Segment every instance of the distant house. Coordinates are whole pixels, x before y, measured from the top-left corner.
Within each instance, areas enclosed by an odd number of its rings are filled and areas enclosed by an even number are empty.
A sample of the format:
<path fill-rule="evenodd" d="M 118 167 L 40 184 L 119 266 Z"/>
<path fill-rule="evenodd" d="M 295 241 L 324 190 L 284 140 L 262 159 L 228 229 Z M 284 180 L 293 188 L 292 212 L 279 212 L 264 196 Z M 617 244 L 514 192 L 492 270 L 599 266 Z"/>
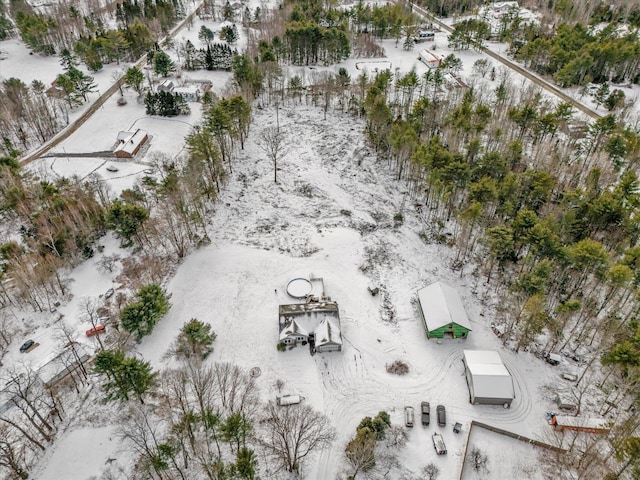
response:
<path fill-rule="evenodd" d="M 426 333 L 428 338 L 466 338 L 471 330 L 470 323 L 464 308 L 456 290 L 452 287 L 441 282 L 437 282 L 418 290 L 419 309 L 424 323 Z"/>
<path fill-rule="evenodd" d="M 470 402 L 473 404 L 485 404 L 510 406 L 515 396 L 515 392 L 512 378 L 502 361 L 498 352 L 494 351 L 470 350 L 464 350 L 463 355 L 463 362 L 465 366 L 465 373 L 470 395 Z"/>
<path fill-rule="evenodd" d="M 520 7 L 517 1 L 506 1 L 502 2 L 494 2 L 491 8 L 493 13 L 494 18 L 500 18 L 508 13 L 511 14 L 517 13 L 520 9 Z"/>
<path fill-rule="evenodd" d="M 158 85 L 157 90 L 159 92 L 164 92 L 173 93 L 175 86 L 172 80 L 166 79 L 163 82 Z"/>
<path fill-rule="evenodd" d="M 176 86 L 173 81 L 169 79 L 165 79 L 162 83 L 158 85 L 157 90 L 159 92 L 166 92 L 181 95 L 184 100 L 188 102 L 198 102 L 201 98 L 203 90 L 199 84 L 186 84 L 182 86 Z"/>
<path fill-rule="evenodd" d="M 200 101 L 201 95 L 201 91 L 199 87 L 195 85 L 186 85 L 182 87 L 175 87 L 172 93 L 181 95 L 185 101 L 190 102 L 196 102 Z"/>
<path fill-rule="evenodd" d="M 137 154 L 141 147 L 145 144 L 148 139 L 148 133 L 142 129 L 138 129 L 133 132 L 127 131 L 120 131 L 117 138 L 118 142 L 114 149 L 115 156 L 119 158 L 131 158 Z"/>
<path fill-rule="evenodd" d="M 320 352 L 341 351 L 342 347 L 339 312 L 337 303 L 329 301 L 321 301 L 298 304 L 279 305 L 279 343 L 287 345 L 296 345 L 302 343 L 310 343 L 313 351 Z"/>

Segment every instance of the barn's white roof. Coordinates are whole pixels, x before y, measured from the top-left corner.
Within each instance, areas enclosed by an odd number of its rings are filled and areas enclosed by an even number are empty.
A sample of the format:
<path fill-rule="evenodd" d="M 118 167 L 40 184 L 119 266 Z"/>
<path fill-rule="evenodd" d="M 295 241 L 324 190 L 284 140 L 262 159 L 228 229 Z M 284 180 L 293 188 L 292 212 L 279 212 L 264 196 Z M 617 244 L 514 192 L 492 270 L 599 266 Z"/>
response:
<path fill-rule="evenodd" d="M 428 330 L 430 332 L 453 322 L 471 331 L 470 323 L 457 291 L 452 287 L 441 282 L 437 282 L 418 290 L 418 296 Z"/>
<path fill-rule="evenodd" d="M 472 376 L 473 390 L 475 397 L 504 399 L 515 397 L 515 393 L 512 378 L 502 361 L 497 351 L 471 350 L 464 350 L 464 357 L 466 366 Z"/>

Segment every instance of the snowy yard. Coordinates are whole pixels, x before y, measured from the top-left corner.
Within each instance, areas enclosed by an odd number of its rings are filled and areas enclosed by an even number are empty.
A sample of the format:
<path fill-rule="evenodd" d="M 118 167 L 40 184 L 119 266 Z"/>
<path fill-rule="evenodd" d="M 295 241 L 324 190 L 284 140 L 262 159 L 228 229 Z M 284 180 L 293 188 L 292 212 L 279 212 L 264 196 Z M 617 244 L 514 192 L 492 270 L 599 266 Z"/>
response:
<path fill-rule="evenodd" d="M 492 316 L 491 296 L 475 277 L 458 277 L 448 269 L 449 248 L 426 241 L 420 234 L 425 230 L 411 197 L 366 147 L 361 123 L 346 115 L 331 115 L 323 122 L 321 111 L 297 105 L 281 109 L 280 120 L 292 152 L 279 163 L 278 183 L 273 183 L 273 167 L 254 142 L 263 127 L 274 123 L 274 110 L 256 111 L 253 132 L 208 223 L 211 244 L 193 253 L 180 265 L 167 285 L 173 308 L 139 347 L 139 353 L 157 368 L 168 365 L 162 357 L 184 323 L 194 317 L 211 324 L 218 336 L 210 362 L 229 361 L 245 368 L 260 367 L 258 382 L 263 400 L 273 400 L 278 393 L 299 394 L 315 408 L 329 416 L 339 433 L 333 448 L 305 461 L 306 478 L 332 478 L 340 471 L 344 444 L 352 437 L 361 419 L 386 409 L 395 425 L 403 425 L 402 407 L 410 404 L 418 411 L 422 400 L 447 406 L 448 425 L 444 427 L 416 425 L 409 433 L 408 445 L 398 453 L 405 472 L 415 474 L 426 464 L 433 461 L 446 473 L 442 478 L 455 478 L 462 467 L 465 435 L 452 433 L 453 422 L 461 422 L 465 432 L 472 418 L 535 438 L 541 437 L 548 428 L 543 413 L 552 406 L 537 396 L 551 368 L 527 354 L 514 355 L 503 350 L 489 326 Z M 284 291 L 289 279 L 312 276 L 324 278 L 325 293 L 339 304 L 343 331 L 343 352 L 311 355 L 305 346 L 278 353 L 278 304 L 296 302 Z M 427 340 L 415 303 L 416 289 L 438 280 L 447 282 L 458 290 L 471 321 L 472 331 L 467 340 Z M 511 408 L 470 405 L 462 361 L 462 349 L 498 349 L 514 379 L 516 396 Z M 34 479 L 77 478 L 54 473 L 56 464 L 63 471 L 70 441 L 81 445 L 87 422 L 79 418 L 60 439 L 45 469 Z M 110 285 L 105 277 L 99 289 L 87 290 L 93 282 L 77 281 L 72 285 L 74 298 L 101 293 Z M 405 377 L 386 373 L 385 365 L 399 359 L 407 363 L 411 369 Z M 442 432 L 449 454 L 437 457 L 430 439 L 434 431 Z M 382 321 L 381 299 L 387 294 L 395 313 L 392 321 Z M 96 468 L 115 455 L 108 449 L 92 458 Z M 68 322 L 75 322 L 74 304 L 60 306 Z M 366 288 L 372 278 L 381 286 L 381 293 L 373 298 Z M 107 443 L 112 431 L 96 430 L 91 436 Z M 87 279 L 84 264 L 72 276 Z M 285 381 L 281 393 L 275 387 L 277 380 Z M 402 214 L 402 224 L 393 223 L 395 215 Z M 107 416 L 111 410 L 107 405 L 99 409 Z M 112 252 L 115 246 L 110 244 L 104 254 Z"/>
<path fill-rule="evenodd" d="M 165 286 L 171 297 L 172 309 L 138 347 L 137 354 L 159 369 L 173 365 L 163 356 L 185 322 L 193 318 L 212 324 L 217 337 L 209 362 L 231 362 L 246 369 L 261 368 L 257 381 L 264 402 L 284 393 L 301 395 L 306 403 L 329 417 L 338 434 L 332 447 L 306 459 L 302 467 L 306 479 L 332 479 L 344 473 L 344 449 L 362 418 L 387 410 L 394 425 L 404 426 L 403 407 L 411 404 L 418 415 L 421 400 L 431 403 L 432 421 L 430 427 L 416 426 L 408 431 L 408 444 L 397 452 L 403 478 L 417 478 L 422 467 L 432 462 L 441 468 L 440 480 L 459 478 L 471 419 L 543 441 L 550 441 L 545 412 L 554 408 L 550 386 L 559 381 L 560 367 L 551 367 L 527 352 L 516 355 L 503 347 L 489 326 L 496 316 L 496 287 L 469 271 L 462 275 L 451 270 L 452 249 L 432 239 L 430 226 L 403 183 L 396 182 L 385 161 L 376 159 L 364 136 L 364 121 L 330 110 L 325 121 L 321 110 L 291 101 L 279 108 L 279 123 L 286 135 L 289 153 L 279 161 L 276 184 L 272 165 L 256 142 L 263 128 L 277 124 L 275 110 L 254 108 L 249 140 L 239 155 L 207 226 L 211 242 L 185 258 Z M 191 104 L 192 114 L 168 119 L 146 116 L 134 93 L 125 91 L 127 106 L 117 106 L 117 93 L 74 134 L 28 168 L 43 176 L 98 175 L 111 189 L 114 197 L 139 182 L 154 159 L 161 155 L 174 160 L 184 154 L 184 138 L 201 118 L 201 104 Z M 119 405 L 100 403 L 101 391 L 96 387 L 83 392 L 77 405 L 68 406 L 69 420 L 31 478 L 42 480 L 98 479 L 104 472 L 125 479 L 133 461 L 127 445 L 119 440 L 114 425 Z M 53 311 L 27 318 L 24 336 L 41 344 L 25 357 L 16 346 L 2 359 L 7 365 L 27 359 L 36 368 L 56 355 L 55 331 L 61 321 L 73 330 L 82 344 L 95 350 L 95 340 L 83 336 L 89 325 L 80 318 L 82 298 L 102 299 L 107 289 L 120 287 L 116 279 L 120 265 L 111 273 L 101 273 L 96 266 L 104 255 L 128 255 L 110 235 L 100 240 L 105 250 L 72 271 L 71 298 Z M 326 294 L 339 305 L 343 340 L 342 352 L 310 355 L 307 346 L 278 352 L 278 305 L 298 302 L 285 293 L 288 281 L 295 278 L 322 277 Z M 346 67 L 354 83 L 361 72 L 389 68 L 395 73 L 405 73 L 414 67 L 421 76 L 428 68 L 416 58 L 421 48 L 435 49 L 441 57 L 453 52 L 464 61 L 461 75 L 467 84 L 491 91 L 500 83 L 471 73 L 473 62 L 484 55 L 474 52 L 454 52 L 446 47 L 446 33 L 440 32 L 435 40 L 407 51 L 390 39 L 383 42 L 387 57 L 379 59 L 351 59 L 333 67 L 293 67 L 287 72 L 311 83 L 320 72 Z M 458 290 L 473 328 L 467 340 L 427 340 L 417 307 L 416 290 L 437 281 L 445 282 Z M 497 350 L 513 378 L 516 395 L 511 407 L 471 405 L 462 360 L 464 349 Z M 479 445 L 488 456 L 488 474 L 465 471 L 464 480 L 479 478 L 542 478 L 538 451 L 527 444 L 475 427 L 468 448 Z M 18 44 L 2 42 L 11 59 L 2 62 L 3 73 L 30 81 L 32 76 L 49 83 L 61 69 L 54 59 L 31 56 Z M 150 141 L 142 154 L 129 162 L 89 154 L 112 149 L 119 131 L 139 128 L 149 131 Z M 213 81 L 216 94 L 228 92 L 229 72 L 186 72 L 185 77 Z M 388 374 L 385 367 L 398 359 L 409 365 L 409 374 L 402 376 Z M 447 455 L 435 455 L 431 434 L 441 432 L 448 449 Z M 178 36 L 201 46 L 196 34 L 203 22 L 199 20 Z M 440 403 L 447 408 L 447 427 L 438 427 L 433 414 Z M 97 79 L 100 89 L 108 88 L 111 72 L 103 71 Z M 373 281 L 381 290 L 373 297 L 366 287 Z M 451 431 L 457 421 L 464 425 L 461 435 Z M 505 71 L 523 90 L 528 84 Z M 67 156 L 74 153 L 87 153 L 86 159 Z M 117 165 L 117 173 L 105 170 L 110 164 Z"/>

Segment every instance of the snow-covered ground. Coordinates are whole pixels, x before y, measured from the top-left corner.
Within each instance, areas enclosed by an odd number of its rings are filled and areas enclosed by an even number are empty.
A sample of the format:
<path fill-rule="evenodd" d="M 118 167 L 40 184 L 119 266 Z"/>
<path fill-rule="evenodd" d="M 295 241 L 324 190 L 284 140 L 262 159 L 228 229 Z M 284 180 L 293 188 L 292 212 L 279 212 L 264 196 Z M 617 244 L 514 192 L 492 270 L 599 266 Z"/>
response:
<path fill-rule="evenodd" d="M 474 425 L 469 435 L 467 451 L 469 455 L 475 449 L 479 450 L 483 455 L 487 455 L 486 467 L 476 469 L 468 459 L 465 465 L 460 480 L 493 479 L 516 479 L 541 480 L 545 478 L 541 473 L 541 465 L 544 461 L 544 456 L 550 454 L 543 449 L 513 438 Z"/>
<path fill-rule="evenodd" d="M 476 277 L 450 272 L 450 248 L 424 240 L 425 223 L 405 187 L 394 180 L 385 163 L 376 161 L 363 136 L 363 123 L 343 114 L 330 112 L 325 122 L 321 111 L 291 103 L 280 108 L 279 119 L 292 151 L 278 164 L 278 183 L 273 182 L 273 166 L 255 143 L 263 127 L 276 124 L 274 110 L 254 110 L 254 121 L 246 148 L 240 155 L 208 226 L 212 242 L 186 258 L 167 285 L 173 307 L 151 336 L 144 339 L 138 352 L 158 369 L 166 365 L 162 357 L 184 323 L 194 317 L 212 324 L 218 336 L 210 361 L 229 361 L 246 368 L 261 367 L 258 381 L 264 401 L 276 397 L 276 380 L 284 380 L 286 393 L 301 394 L 310 405 L 328 415 L 339 432 L 333 447 L 305 461 L 306 478 L 331 479 L 341 470 L 342 450 L 362 418 L 386 409 L 395 425 L 402 425 L 402 407 L 412 404 L 418 413 L 421 400 L 447 406 L 447 428 L 415 426 L 409 433 L 409 443 L 398 455 L 408 474 L 432 461 L 441 467 L 443 479 L 457 478 L 462 466 L 466 435 L 455 435 L 450 426 L 461 421 L 465 433 L 472 418 L 543 441 L 549 435 L 544 413 L 554 407 L 547 384 L 557 383 L 559 371 L 526 353 L 514 354 L 504 349 L 489 327 L 494 314 L 493 292 Z M 114 96 L 73 135 L 54 149 L 56 156 L 38 161 L 29 167 L 44 175 L 100 175 L 116 194 L 138 181 L 156 154 L 175 158 L 184 152 L 184 137 L 201 117 L 200 105 L 192 105 L 192 115 L 168 119 L 146 117 L 134 94 L 127 92 L 128 105 L 118 106 Z M 326 293 L 339 304 L 344 343 L 343 352 L 310 356 L 306 347 L 278 353 L 278 304 L 296 302 L 284 292 L 289 279 L 308 276 L 323 277 Z M 3 362 L 8 365 L 26 360 L 37 366 L 56 354 L 56 322 L 65 322 L 89 348 L 96 344 L 83 335 L 88 325 L 81 317 L 81 298 L 98 298 L 114 284 L 119 269 L 109 274 L 98 271 L 100 257 L 122 252 L 112 237 L 101 239 L 105 250 L 72 271 L 71 300 L 52 311 L 27 319 L 24 336 L 42 344 L 26 355 L 16 352 L 24 338 L 17 338 Z M 41 480 L 84 479 L 130 459 L 114 443 L 114 429 L 74 414 L 32 477 Z M 415 304 L 415 290 L 440 279 L 455 287 L 461 296 L 474 329 L 467 340 L 427 341 Z M 510 409 L 469 404 L 461 353 L 466 349 L 497 349 L 514 378 L 517 396 Z M 338 66 L 290 69 L 288 75 L 303 74 L 309 82 L 317 71 L 347 68 L 353 79 L 366 69 L 388 68 L 403 74 L 413 68 L 421 75 L 428 68 L 416 59 L 420 48 L 435 49 L 442 57 L 452 52 L 463 60 L 462 76 L 468 84 L 478 80 L 497 87 L 497 83 L 471 74 L 472 63 L 483 55 L 476 52 L 453 52 L 446 47 L 446 33 L 438 33 L 435 42 L 421 44 L 408 52 L 391 40 L 382 42 L 387 56 L 382 59 L 351 59 Z M 142 155 L 130 162 L 65 156 L 69 153 L 88 153 L 111 149 L 119 131 L 137 127 L 147 130 L 152 139 Z M 17 76 L 25 80 L 55 78 L 57 63 L 16 49 L 1 65 L 3 77 Z M 477 441 L 488 446 L 489 461 L 506 465 L 497 478 L 511 478 L 507 469 L 530 453 L 490 434 Z M 231 75 L 227 72 L 184 72 L 192 78 L 212 79 L 216 93 L 225 92 Z M 437 457 L 430 442 L 433 431 L 441 431 L 450 453 Z M 385 365 L 399 359 L 411 366 L 407 376 L 388 375 Z M 386 292 L 395 310 L 395 321 L 382 321 L 381 298 Z M 200 46 L 197 36 L 201 20 L 178 36 Z M 372 278 L 382 287 L 382 294 L 373 298 L 366 289 Z M 119 407 L 106 405 L 95 408 L 105 417 Z M 99 392 L 87 392 L 88 402 L 95 402 Z M 71 460 L 82 458 L 82 465 L 70 469 Z M 119 172 L 107 172 L 105 166 L 114 163 Z M 404 221 L 398 226 L 393 218 L 401 214 Z M 527 464 L 532 479 L 537 471 Z"/>
<path fill-rule="evenodd" d="M 186 258 L 167 285 L 173 308 L 139 347 L 139 353 L 157 368 L 165 366 L 163 355 L 183 324 L 192 317 L 211 323 L 218 336 L 210 361 L 230 361 L 248 369 L 259 365 L 262 375 L 257 379 L 264 401 L 275 398 L 277 379 L 285 382 L 284 392 L 302 395 L 309 404 L 328 415 L 339 432 L 333 448 L 305 461 L 306 478 L 332 478 L 339 472 L 343 448 L 362 418 L 386 409 L 394 424 L 402 425 L 402 407 L 412 405 L 417 411 L 422 400 L 447 406 L 449 424 L 446 428 L 417 426 L 409 432 L 409 443 L 400 453 L 400 462 L 408 472 L 417 473 L 420 468 L 433 460 L 450 479 L 461 470 L 465 436 L 452 433 L 452 423 L 462 422 L 466 430 L 472 418 L 534 438 L 543 438 L 548 429 L 543 413 L 552 408 L 551 399 L 540 395 L 548 376 L 556 376 L 551 367 L 526 354 L 515 355 L 503 349 L 489 327 L 493 311 L 487 290 L 477 278 L 459 277 L 447 268 L 451 252 L 444 246 L 425 242 L 420 235 L 424 225 L 405 189 L 365 146 L 362 123 L 342 114 L 331 114 L 324 122 L 321 111 L 299 106 L 282 107 L 279 118 L 292 150 L 279 164 L 278 183 L 273 183 L 273 167 L 254 142 L 262 128 L 275 122 L 274 110 L 256 111 L 254 126 L 246 150 L 242 151 L 208 226 L 212 243 Z M 278 353 L 278 304 L 297 302 L 286 294 L 285 288 L 289 279 L 310 276 L 323 277 L 326 294 L 339 303 L 344 341 L 343 352 L 310 356 L 306 347 Z M 454 285 L 461 296 L 474 329 L 467 340 L 427 341 L 415 302 L 417 289 L 439 279 Z M 517 397 L 510 408 L 471 405 L 463 371 L 462 350 L 467 349 L 498 349 L 514 379 Z M 64 473 L 69 448 L 81 448 L 88 423 L 80 419 L 62 436 L 37 478 L 82 478 Z M 89 281 L 88 270 L 96 276 L 95 258 L 71 274 L 79 280 L 71 284 L 74 298 L 103 293 L 112 277 Z M 373 277 L 387 294 L 395 309 L 395 321 L 381 320 L 381 296 L 371 297 L 366 285 Z M 449 454 L 437 457 L 430 440 L 433 431 L 442 432 Z M 406 377 L 386 373 L 385 365 L 399 359 L 411 366 Z M 103 453 L 90 455 L 88 469 L 97 469 L 115 455 L 107 447 Z M 61 305 L 66 320 L 82 332 L 86 325 L 77 323 L 77 305 Z M 114 432 L 97 427 L 91 434 L 95 441 L 107 442 Z M 403 214 L 403 225 L 394 226 L 394 215 Z M 104 254 L 111 254 L 116 246 L 108 244 Z"/>

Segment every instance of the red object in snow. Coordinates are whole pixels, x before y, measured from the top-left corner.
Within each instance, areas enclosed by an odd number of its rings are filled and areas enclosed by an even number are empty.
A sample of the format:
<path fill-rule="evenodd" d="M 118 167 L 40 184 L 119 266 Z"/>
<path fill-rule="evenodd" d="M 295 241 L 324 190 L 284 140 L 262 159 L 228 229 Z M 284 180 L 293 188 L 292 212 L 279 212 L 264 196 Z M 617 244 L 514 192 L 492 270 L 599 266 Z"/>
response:
<path fill-rule="evenodd" d="M 96 335 L 101 332 L 105 330 L 105 326 L 103 325 L 98 325 L 86 331 L 86 336 L 89 337 Z"/>

